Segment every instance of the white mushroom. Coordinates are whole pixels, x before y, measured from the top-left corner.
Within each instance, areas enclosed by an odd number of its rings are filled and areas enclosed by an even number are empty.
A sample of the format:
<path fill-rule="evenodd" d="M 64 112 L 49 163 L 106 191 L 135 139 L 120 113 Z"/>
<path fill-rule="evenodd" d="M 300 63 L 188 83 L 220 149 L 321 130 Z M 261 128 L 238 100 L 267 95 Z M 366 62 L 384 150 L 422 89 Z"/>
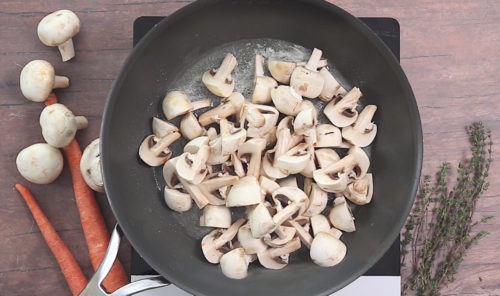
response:
<path fill-rule="evenodd" d="M 320 187 L 322 189 L 328 192 L 340 192 L 344 191 L 347 185 L 348 181 L 348 176 L 355 164 L 354 156 L 348 155 L 337 162 L 335 162 L 328 166 L 317 170 L 313 172 L 313 177 L 315 181 Z"/>
<path fill-rule="evenodd" d="M 309 200 L 307 196 L 302 190 L 297 187 L 281 187 L 272 193 L 272 198 L 275 204 L 275 206 L 278 212 L 273 218 L 273 219 L 277 225 L 281 225 L 285 221 L 297 212 L 297 216 L 302 215 L 305 211 L 309 202 Z M 298 206 L 298 210 L 294 210 L 296 207 L 290 207 L 290 210 L 286 210 L 290 205 L 294 205 Z"/>
<path fill-rule="evenodd" d="M 58 10 L 44 17 L 38 25 L 37 31 L 40 41 L 47 46 L 58 46 L 63 62 L 70 60 L 75 56 L 74 47 L 72 39 L 80 30 L 80 21 L 77 15 L 73 12 L 69 10 Z"/>
<path fill-rule="evenodd" d="M 246 255 L 243 248 L 236 248 L 223 255 L 220 259 L 220 264 L 222 272 L 226 277 L 233 279 L 242 279 L 247 277 L 247 271 L 250 260 L 249 256 Z"/>
<path fill-rule="evenodd" d="M 358 205 L 362 205 L 370 203 L 373 195 L 373 179 L 372 174 L 366 174 L 365 176 L 359 179 L 348 185 L 346 190 L 344 193 L 345 197 L 354 203 Z"/>
<path fill-rule="evenodd" d="M 307 98 L 315 98 L 319 96 L 323 89 L 324 81 L 323 77 L 317 72 L 318 64 L 321 58 L 322 52 L 321 50 L 314 48 L 314 49 L 305 67 L 296 67 L 292 73 L 290 80 L 290 86 L 294 89 L 296 93 Z"/>
<path fill-rule="evenodd" d="M 290 78 L 293 71 L 296 67 L 296 63 L 292 62 L 281 61 L 273 60 L 268 60 L 268 67 L 269 71 L 273 77 L 277 81 L 283 84 L 289 84 L 290 82 Z"/>
<path fill-rule="evenodd" d="M 204 255 L 208 262 L 215 264 L 219 263 L 222 256 L 230 250 L 225 245 L 232 240 L 236 235 L 240 227 L 245 223 L 245 219 L 238 219 L 226 230 L 219 229 L 215 230 L 204 236 L 201 242 L 202 251 Z"/>
<path fill-rule="evenodd" d="M 266 268 L 271 269 L 275 269 L 275 270 L 284 268 L 288 263 L 288 255 L 301 248 L 300 239 L 296 238 L 279 248 L 269 248 L 264 251 L 257 254 L 260 264 Z"/>
<path fill-rule="evenodd" d="M 234 92 L 229 96 L 221 101 L 220 105 L 211 109 L 200 115 L 198 120 L 202 126 L 206 126 L 215 122 L 217 122 L 221 119 L 227 118 L 232 115 L 239 115 L 245 101 L 244 97 L 239 92 Z M 237 118 L 237 122 L 240 120 Z"/>
<path fill-rule="evenodd" d="M 100 144 L 99 137 L 93 141 L 84 149 L 80 162 L 80 170 L 83 177 L 86 183 L 95 191 L 100 192 L 104 192 L 104 188 L 101 169 L 100 153 L 99 142 Z"/>
<path fill-rule="evenodd" d="M 215 205 L 225 205 L 226 201 L 226 197 L 221 195 L 220 189 L 226 188 L 235 184 L 239 181 L 239 177 L 235 176 L 220 176 L 217 174 L 213 174 L 214 176 L 209 176 L 202 182 L 197 186 L 200 190 L 203 195 L 207 198 L 210 204 Z"/>
<path fill-rule="evenodd" d="M 276 125 L 278 120 L 279 114 L 278 110 L 272 106 L 260 105 L 253 104 L 247 103 L 243 109 L 243 114 L 241 120 L 249 122 L 247 129 L 247 137 L 263 137 L 275 131 Z M 257 114 L 263 118 L 263 125 L 259 126 L 252 125 L 248 118 L 250 114 Z M 245 126 L 244 122 L 239 126 Z"/>
<path fill-rule="evenodd" d="M 329 214 L 329 219 L 332 225 L 336 228 L 343 231 L 347 232 L 351 232 L 355 231 L 355 227 L 354 218 L 348 205 L 344 197 L 340 196 L 334 200 L 334 205 L 331 210 Z"/>
<path fill-rule="evenodd" d="M 280 185 L 274 181 L 264 176 L 261 176 L 260 179 L 260 186 L 265 195 L 272 195 L 272 193 L 276 190 L 280 188 Z"/>
<path fill-rule="evenodd" d="M 188 152 L 186 152 L 179 156 L 179 158 L 176 163 L 176 171 L 179 177 L 193 184 L 199 184 L 204 178 L 208 172 L 206 164 L 208 157 L 210 149 L 207 145 L 203 145 L 196 154 L 192 154 Z"/>
<path fill-rule="evenodd" d="M 343 234 L 342 231 L 339 230 L 334 227 L 333 227 L 327 232 L 331 235 L 338 239 L 340 239 L 340 238 L 342 235 Z"/>
<path fill-rule="evenodd" d="M 328 193 L 323 190 L 315 183 L 312 183 L 309 195 L 309 203 L 307 208 L 303 215 L 306 216 L 313 216 L 318 214 L 322 212 L 326 207 L 328 200 Z"/>
<path fill-rule="evenodd" d="M 180 181 L 177 176 L 175 168 L 176 167 L 176 163 L 179 157 L 175 157 L 168 160 L 164 165 L 162 171 L 163 175 L 163 179 L 164 179 L 168 188 L 173 189 L 180 188 L 181 186 Z"/>
<path fill-rule="evenodd" d="M 283 173 L 288 174 L 294 174 L 299 173 L 305 169 L 312 157 L 312 153 L 311 149 L 308 144 L 302 143 L 292 148 L 283 155 L 279 156 L 276 160 L 275 166 L 280 169 Z"/>
<path fill-rule="evenodd" d="M 355 87 L 339 100 L 333 100 L 327 104 L 323 111 L 326 116 L 335 126 L 340 127 L 345 127 L 350 125 L 355 122 L 358 116 L 358 112 L 356 109 L 357 104 L 362 94 L 359 88 Z"/>
<path fill-rule="evenodd" d="M 181 91 L 172 91 L 167 93 L 163 100 L 162 105 L 163 112 L 168 120 L 170 120 L 176 117 L 187 113 L 193 110 L 193 106 L 190 101 L 186 93 Z"/>
<path fill-rule="evenodd" d="M 180 133 L 176 132 L 172 132 L 161 138 L 158 138 L 154 135 L 150 135 L 145 138 L 141 144 L 139 148 L 139 156 L 144 162 L 150 166 L 159 166 L 165 163 L 170 157 L 173 153 L 169 150 L 169 146 L 178 139 L 181 137 Z"/>
<path fill-rule="evenodd" d="M 42 135 L 44 139 L 48 144 L 58 148 L 66 147 L 74 138 L 77 130 L 85 128 L 88 126 L 88 120 L 83 116 L 76 116 L 65 106 L 61 104 L 51 104 L 53 105 L 46 106 L 41 113 L 40 118 L 40 125 L 42 129 Z"/>
<path fill-rule="evenodd" d="M 229 155 L 238 150 L 241 145 L 245 142 L 246 138 L 246 130 L 242 128 L 236 128 L 225 119 L 221 119 L 219 123 L 220 125 L 221 149 L 222 155 Z M 262 149 L 266 148 L 264 146 Z"/>
<path fill-rule="evenodd" d="M 251 210 L 248 216 L 249 221 L 248 223 L 251 231 L 252 237 L 257 238 L 261 238 L 275 229 L 277 225 L 275 223 L 268 209 L 264 203 L 260 203 L 252 210 Z"/>
<path fill-rule="evenodd" d="M 291 137 L 289 128 L 278 128 L 277 133 L 277 142 L 273 150 L 269 150 L 266 152 L 262 161 L 262 171 L 264 175 L 270 178 L 274 179 L 278 179 L 287 177 L 288 175 L 287 173 L 282 171 L 276 166 L 278 158 L 282 156 L 288 151 L 289 143 Z"/>
<path fill-rule="evenodd" d="M 342 137 L 354 145 L 361 147 L 365 147 L 371 144 L 375 137 L 377 132 L 377 125 L 371 122 L 375 112 L 376 112 L 377 108 L 375 105 L 367 105 L 361 112 L 358 117 L 354 125 L 345 127 L 342 130 Z"/>
<path fill-rule="evenodd" d="M 209 91 L 215 95 L 221 97 L 227 97 L 233 92 L 234 88 L 234 81 L 231 77 L 231 73 L 237 65 L 237 61 L 235 57 L 231 54 L 227 54 L 222 62 L 220 66 L 217 70 L 211 69 L 205 72 L 202 77 L 202 81 Z"/>
<path fill-rule="evenodd" d="M 184 147 L 183 152 L 196 153 L 197 153 L 200 147 L 204 145 L 208 145 L 209 143 L 209 138 L 206 136 L 200 136 L 189 141 Z"/>
<path fill-rule="evenodd" d="M 328 102 L 337 97 L 344 94 L 346 94 L 342 92 L 345 91 L 339 83 L 334 77 L 328 70 L 327 68 L 322 68 L 319 72 L 319 74 L 323 77 L 324 83 L 324 85 L 319 97 L 322 101 Z"/>
<path fill-rule="evenodd" d="M 246 254 L 250 255 L 259 253 L 260 252 L 264 251 L 267 247 L 267 246 L 263 241 L 262 239 L 253 237 L 251 231 L 250 226 L 248 223 L 242 226 L 241 226 L 238 232 L 237 238 L 241 245 L 244 249 Z"/>
<path fill-rule="evenodd" d="M 277 86 L 277 83 L 272 77 L 264 76 L 263 59 L 262 55 L 255 55 L 255 67 L 254 88 L 252 98 L 252 102 L 256 104 L 263 104 L 271 102 L 271 95 L 270 93 L 273 88 Z"/>
<path fill-rule="evenodd" d="M 244 170 L 243 165 L 237 155 L 234 151 L 230 156 L 230 160 L 229 160 L 222 164 L 222 172 L 226 173 L 230 175 L 234 175 L 240 177 L 246 176 L 246 172 Z"/>
<path fill-rule="evenodd" d="M 278 226 L 272 233 L 265 235 L 263 239 L 266 245 L 267 245 L 271 247 L 281 247 L 293 239 L 295 235 L 296 231 L 296 229 L 292 227 L 286 226 Z"/>
<path fill-rule="evenodd" d="M 336 162 L 340 159 L 339 155 L 332 149 L 325 148 L 321 149 L 316 149 L 315 152 L 315 159 L 320 169 L 321 168 L 325 168 L 332 164 Z"/>
<path fill-rule="evenodd" d="M 45 143 L 37 143 L 25 148 L 18 153 L 16 160 L 16 165 L 19 172 L 25 179 L 33 183 L 40 184 L 48 184 L 54 181 L 60 174 L 63 168 L 63 158 L 61 152 L 57 149 Z"/>
<path fill-rule="evenodd" d="M 285 116 L 279 123 L 277 127 L 277 131 L 285 128 L 289 130 L 288 132 L 290 135 L 287 134 L 288 138 L 286 143 L 287 143 L 289 149 L 304 141 L 304 136 L 297 134 L 294 129 L 294 117 L 292 116 Z M 302 102 L 306 102 L 310 103 L 310 101 L 304 101 Z M 304 107 L 304 104 L 300 105 Z"/>
<path fill-rule="evenodd" d="M 310 234 L 308 229 L 306 229 L 302 226 L 295 220 L 291 220 L 287 222 L 289 224 L 296 229 L 296 232 L 298 237 L 303 244 L 308 248 L 310 248 L 313 240 L 313 238 Z"/>
<path fill-rule="evenodd" d="M 164 199 L 167 206 L 171 209 L 177 212 L 183 212 L 187 211 L 191 208 L 192 204 L 192 200 L 190 195 L 188 194 L 175 189 L 168 188 L 168 186 L 165 186 L 164 191 Z"/>
<path fill-rule="evenodd" d="M 346 172 L 350 175 L 348 176 L 357 179 L 359 179 L 365 176 L 368 170 L 370 165 L 370 161 L 367 154 L 364 151 L 364 150 L 356 146 L 352 146 L 348 151 L 348 155 L 353 155 L 353 160 L 346 168 Z"/>
<path fill-rule="evenodd" d="M 48 62 L 44 60 L 33 60 L 24 66 L 20 75 L 20 86 L 23 96 L 29 100 L 37 102 L 41 102 L 45 101 L 54 88 L 67 88 L 69 85 L 69 78 L 64 76 L 59 76 L 55 75 L 54 67 Z"/>
<path fill-rule="evenodd" d="M 208 205 L 203 208 L 203 213 L 200 217 L 200 226 L 208 227 L 225 228 L 229 228 L 231 225 L 231 214 L 230 209 L 224 206 L 212 205 Z"/>
<path fill-rule="evenodd" d="M 278 182 L 280 188 L 281 187 L 296 187 L 298 188 L 297 180 L 296 176 L 290 176 L 288 177 L 283 179 Z"/>
<path fill-rule="evenodd" d="M 188 112 L 188 113 L 184 115 L 180 122 L 180 130 L 183 137 L 189 140 L 202 136 L 205 130 L 204 129 L 199 123 L 197 119 L 192 112 Z"/>
<path fill-rule="evenodd" d="M 316 126 L 316 134 L 317 140 L 314 146 L 315 148 L 332 147 L 338 147 L 342 142 L 342 135 L 340 129 L 330 124 L 321 124 Z"/>
<path fill-rule="evenodd" d="M 230 190 L 226 200 L 226 207 L 232 207 L 247 206 L 257 204 L 262 201 L 262 197 L 259 184 L 257 180 L 254 176 L 245 176 L 239 180 L 239 182 L 233 185 Z"/>
<path fill-rule="evenodd" d="M 344 258 L 347 252 L 347 249 L 344 243 L 330 234 L 325 232 L 321 232 L 316 236 L 312 242 L 310 249 L 310 256 L 313 262 L 318 265 L 324 267 L 330 267 L 339 264 Z"/>
<path fill-rule="evenodd" d="M 316 136 L 317 114 L 316 110 L 314 106 L 303 109 L 298 113 L 293 122 L 294 131 L 296 134 L 311 138 L 310 139 L 309 143 L 313 144 L 317 141 Z M 309 102 L 308 100 L 303 102 Z"/>
<path fill-rule="evenodd" d="M 301 109 L 301 104 L 303 100 L 301 96 L 292 88 L 290 86 L 280 85 L 271 90 L 271 95 L 273 103 L 278 111 L 286 115 L 291 115 L 295 116 Z"/>
<path fill-rule="evenodd" d="M 156 117 L 153 117 L 152 122 L 152 129 L 153 133 L 156 137 L 161 138 L 172 132 L 178 132 L 179 128 L 176 126 L 168 122 L 163 120 Z"/>
<path fill-rule="evenodd" d="M 237 156 L 242 162 L 247 164 L 247 169 L 246 176 L 253 176 L 258 179 L 260 176 L 261 167 L 262 153 L 266 146 L 266 141 L 261 138 L 253 138 L 248 140 L 244 143 L 239 146 Z"/>
<path fill-rule="evenodd" d="M 225 163 L 229 159 L 231 154 L 229 153 L 223 154 L 222 136 L 217 136 L 216 138 L 209 140 L 208 144 L 210 149 L 210 151 L 209 156 L 207 160 L 207 164 L 212 165 L 216 165 Z"/>
<path fill-rule="evenodd" d="M 327 217 L 324 216 L 324 215 L 319 214 L 311 216 L 310 221 L 312 230 L 315 237 L 321 232 L 329 232 L 331 227 Z"/>

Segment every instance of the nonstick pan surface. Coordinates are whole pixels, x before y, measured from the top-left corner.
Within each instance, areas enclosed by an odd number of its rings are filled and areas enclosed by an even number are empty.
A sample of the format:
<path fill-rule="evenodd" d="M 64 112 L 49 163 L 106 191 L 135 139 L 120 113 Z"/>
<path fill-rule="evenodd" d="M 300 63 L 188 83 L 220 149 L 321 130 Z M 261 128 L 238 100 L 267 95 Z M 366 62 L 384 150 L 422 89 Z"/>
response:
<path fill-rule="evenodd" d="M 146 35 L 134 49 L 121 70 L 113 86 L 106 105 L 101 133 L 101 155 L 106 192 L 114 213 L 125 234 L 133 246 L 153 268 L 177 286 L 195 295 L 274 295 L 327 295 L 343 287 L 361 275 L 380 258 L 396 238 L 410 210 L 418 184 L 422 159 L 422 138 L 419 114 L 411 88 L 399 64 L 384 44 L 363 24 L 354 17 L 337 7 L 322 1 L 227 1 L 201 0 L 183 8 L 167 18 Z M 313 264 L 306 249 L 295 255 L 288 266 L 280 271 L 267 270 L 254 263 L 250 265 L 248 278 L 241 280 L 232 280 L 225 277 L 218 266 L 208 263 L 202 256 L 199 239 L 209 230 L 197 227 L 198 209 L 193 209 L 188 213 L 180 214 L 167 209 L 163 201 L 161 169 L 152 169 L 141 162 L 137 155 L 138 146 L 144 137 L 151 133 L 151 117 L 156 116 L 163 117 L 160 106 L 166 91 L 177 89 L 191 92 L 194 100 L 209 94 L 199 87 L 202 72 L 196 72 L 204 65 L 216 66 L 227 50 L 233 48 L 242 68 L 254 60 L 241 60 L 258 45 L 262 45 L 261 52 L 270 55 L 277 54 L 287 44 L 308 49 L 321 48 L 335 72 L 341 73 L 343 82 L 347 87 L 358 86 L 364 93 L 362 104 L 376 104 L 378 108 L 374 120 L 378 126 L 378 134 L 371 148 L 371 170 L 374 175 L 374 198 L 370 205 L 354 208 L 357 231 L 341 236 L 348 248 L 347 256 L 341 264 L 331 268 L 323 268 Z M 177 155 L 182 148 L 180 143 L 173 150 Z"/>

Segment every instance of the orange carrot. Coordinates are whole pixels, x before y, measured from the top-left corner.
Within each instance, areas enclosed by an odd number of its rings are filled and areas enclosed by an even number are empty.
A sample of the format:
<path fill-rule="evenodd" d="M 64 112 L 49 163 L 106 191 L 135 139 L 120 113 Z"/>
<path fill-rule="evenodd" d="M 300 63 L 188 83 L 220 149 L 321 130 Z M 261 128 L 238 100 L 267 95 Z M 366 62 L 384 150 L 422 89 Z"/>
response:
<path fill-rule="evenodd" d="M 26 203 L 33 216 L 34 219 L 38 226 L 43 237 L 57 261 L 69 287 L 71 291 L 72 295 L 77 295 L 84 289 L 87 284 L 87 280 L 80 267 L 66 245 L 61 239 L 57 233 L 29 190 L 22 185 L 16 183 L 15 189 L 19 192 Z"/>
<path fill-rule="evenodd" d="M 72 177 L 75 200 L 80 216 L 81 223 L 88 249 L 92 266 L 95 271 L 98 268 L 103 259 L 109 243 L 109 233 L 99 207 L 95 198 L 94 193 L 84 180 L 80 170 L 80 163 L 82 155 L 82 151 L 75 138 L 69 145 L 63 148 Z M 117 260 L 103 283 L 104 286 L 108 292 L 113 292 L 130 282 L 121 263 Z M 45 102 L 46 105 L 57 103 L 57 97 L 52 93 Z"/>

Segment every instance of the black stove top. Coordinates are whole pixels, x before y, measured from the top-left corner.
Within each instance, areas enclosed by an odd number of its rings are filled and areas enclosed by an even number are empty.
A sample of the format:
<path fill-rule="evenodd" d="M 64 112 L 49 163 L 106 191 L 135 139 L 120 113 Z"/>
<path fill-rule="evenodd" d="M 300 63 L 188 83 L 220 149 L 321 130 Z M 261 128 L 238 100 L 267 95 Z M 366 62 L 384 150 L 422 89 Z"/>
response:
<path fill-rule="evenodd" d="M 360 18 L 360 20 L 373 30 L 378 36 L 388 47 L 399 61 L 400 58 L 400 35 L 399 24 L 396 19 L 388 18 Z M 367 276 L 400 276 L 400 241 L 399 236 L 390 248 L 380 260 L 370 269 L 364 274 Z M 133 44 L 136 45 L 145 34 L 165 17 L 155 16 L 144 16 L 136 19 L 133 28 Z M 132 249 L 131 275 L 153 275 L 158 274 Z"/>

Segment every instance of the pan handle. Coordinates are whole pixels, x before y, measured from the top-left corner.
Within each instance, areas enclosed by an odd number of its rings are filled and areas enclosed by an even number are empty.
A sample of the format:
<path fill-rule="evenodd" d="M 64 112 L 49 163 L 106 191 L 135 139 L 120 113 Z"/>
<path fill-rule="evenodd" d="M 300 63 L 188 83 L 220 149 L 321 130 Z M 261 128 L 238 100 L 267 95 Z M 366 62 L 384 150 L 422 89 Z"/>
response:
<path fill-rule="evenodd" d="M 144 279 L 134 282 L 122 287 L 111 294 L 106 293 L 102 286 L 101 287 L 102 282 L 110 271 L 117 256 L 121 239 L 124 234 L 117 223 L 112 233 L 108 248 L 101 264 L 89 282 L 87 286 L 78 296 L 125 296 L 132 295 L 147 290 L 163 287 L 169 285 L 170 283 L 160 276 L 154 276 L 150 278 Z"/>

